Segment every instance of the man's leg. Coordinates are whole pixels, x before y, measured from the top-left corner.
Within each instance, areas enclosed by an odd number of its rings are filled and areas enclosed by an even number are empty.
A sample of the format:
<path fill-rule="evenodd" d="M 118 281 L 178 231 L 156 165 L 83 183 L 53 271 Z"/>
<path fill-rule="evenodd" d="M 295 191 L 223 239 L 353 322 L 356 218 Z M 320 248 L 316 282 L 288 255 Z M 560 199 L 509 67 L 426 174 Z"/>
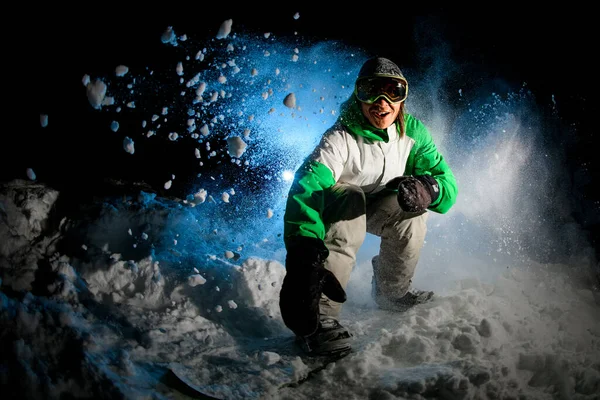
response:
<path fill-rule="evenodd" d="M 345 290 L 356 261 L 356 255 L 366 236 L 365 194 L 359 187 L 349 184 L 336 184 L 328 194 L 326 198 L 327 204 L 325 208 L 323 217 L 326 229 L 325 243 L 330 252 L 325 264 L 325 268 L 331 270 Z M 337 318 L 341 311 L 342 304 L 331 300 L 323 294 L 320 304 L 320 315 Z"/>
<path fill-rule="evenodd" d="M 325 243 L 329 251 L 329 255 L 325 262 L 325 268 L 331 271 L 345 290 L 356 261 L 356 254 L 366 235 L 365 194 L 359 187 L 348 184 L 336 184 L 332 189 L 327 191 L 325 201 L 326 205 L 323 215 L 326 231 Z M 299 344 L 308 352 L 314 354 L 331 354 L 344 353 L 351 350 L 351 333 L 337 321 L 343 304 L 334 301 L 322 295 L 319 306 L 320 318 L 319 328 L 313 335 L 298 338 Z"/>
<path fill-rule="evenodd" d="M 373 258 L 374 275 L 373 280 L 375 301 L 382 308 L 393 308 L 394 303 L 402 303 L 408 301 L 420 302 L 419 299 L 409 298 L 412 293 L 408 293 L 424 241 L 427 229 L 426 222 L 428 216 L 427 212 L 417 213 L 405 212 L 399 207 L 395 192 L 370 201 L 367 207 L 367 231 L 381 238 L 379 255 Z M 432 292 L 428 296 L 426 300 L 431 297 Z"/>

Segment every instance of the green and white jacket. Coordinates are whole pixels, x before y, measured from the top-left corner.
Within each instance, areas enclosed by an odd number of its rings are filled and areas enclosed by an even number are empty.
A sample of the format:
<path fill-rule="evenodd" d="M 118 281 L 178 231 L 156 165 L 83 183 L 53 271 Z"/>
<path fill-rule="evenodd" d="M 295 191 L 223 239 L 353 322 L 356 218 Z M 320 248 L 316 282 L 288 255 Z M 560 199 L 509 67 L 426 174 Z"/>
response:
<path fill-rule="evenodd" d="M 325 132 L 318 145 L 297 171 L 288 195 L 284 220 L 284 241 L 293 236 L 304 236 L 325 239 L 325 227 L 322 221 L 322 212 L 325 206 L 324 193 L 338 182 L 350 183 L 361 188 L 367 196 L 377 193 L 385 189 L 385 184 L 393 178 L 403 175 L 421 175 L 428 174 L 434 177 L 439 184 L 440 194 L 437 200 L 429 206 L 429 210 L 444 214 L 454 205 L 457 195 L 457 182 L 449 166 L 438 151 L 428 130 L 423 123 L 410 114 L 405 113 L 405 135 L 401 135 L 401 131 L 396 122 L 386 130 L 375 129 L 363 115 L 359 105 L 353 97 L 342 105 L 339 118 L 334 125 Z"/>

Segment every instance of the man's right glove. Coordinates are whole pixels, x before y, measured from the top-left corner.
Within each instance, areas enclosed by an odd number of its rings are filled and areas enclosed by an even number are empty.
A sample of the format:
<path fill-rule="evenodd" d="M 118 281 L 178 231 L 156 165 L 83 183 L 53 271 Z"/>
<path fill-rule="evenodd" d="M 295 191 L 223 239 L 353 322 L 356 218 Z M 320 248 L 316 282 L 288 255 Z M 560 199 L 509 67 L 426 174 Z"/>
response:
<path fill-rule="evenodd" d="M 439 185 L 435 179 L 429 175 L 418 175 L 416 176 L 402 176 L 394 178 L 386 184 L 387 188 L 398 190 L 397 200 L 402 210 L 409 212 L 421 212 L 426 210 L 429 205 L 439 198 Z"/>
<path fill-rule="evenodd" d="M 329 252 L 322 240 L 309 237 L 298 236 L 287 240 L 286 271 L 281 290 L 279 302 L 282 318 L 286 326 L 299 336 L 307 336 L 313 334 L 319 326 L 319 303 L 322 293 L 334 301 L 342 303 L 346 301 L 346 293 L 333 273 L 324 267 L 324 262 Z"/>

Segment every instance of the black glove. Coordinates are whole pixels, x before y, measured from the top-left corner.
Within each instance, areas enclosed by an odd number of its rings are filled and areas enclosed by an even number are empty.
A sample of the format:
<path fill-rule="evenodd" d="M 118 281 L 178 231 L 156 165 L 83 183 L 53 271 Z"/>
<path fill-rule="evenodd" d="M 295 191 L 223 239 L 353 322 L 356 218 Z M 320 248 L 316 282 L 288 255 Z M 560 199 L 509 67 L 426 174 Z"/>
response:
<path fill-rule="evenodd" d="M 337 302 L 346 302 L 346 293 L 337 279 L 332 272 L 324 268 L 324 262 L 329 252 L 322 240 L 314 238 L 298 236 L 287 240 L 286 271 L 281 290 L 279 303 L 282 318 L 286 326 L 299 336 L 307 336 L 312 334 L 317 330 L 319 323 L 319 302 L 322 294 Z"/>
<path fill-rule="evenodd" d="M 386 188 L 398 189 L 398 194 L 397 199 L 402 210 L 409 212 L 420 212 L 426 210 L 429 205 L 439 198 L 439 186 L 436 180 L 431 175 L 418 175 L 416 176 L 402 176 L 394 178 L 386 184 Z"/>

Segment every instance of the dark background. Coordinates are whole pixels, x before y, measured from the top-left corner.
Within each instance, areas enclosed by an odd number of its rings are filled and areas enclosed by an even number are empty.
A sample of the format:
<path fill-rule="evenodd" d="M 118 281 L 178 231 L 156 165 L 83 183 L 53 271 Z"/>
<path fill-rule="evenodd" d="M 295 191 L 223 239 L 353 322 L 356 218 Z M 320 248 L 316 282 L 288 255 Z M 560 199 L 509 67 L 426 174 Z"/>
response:
<path fill-rule="evenodd" d="M 25 179 L 25 168 L 32 167 L 40 179 L 61 189 L 92 192 L 101 187 L 100 182 L 107 177 L 146 181 L 152 185 L 165 182 L 165 176 L 158 176 L 161 165 L 145 164 L 141 154 L 134 164 L 122 148 L 120 139 L 106 140 L 106 124 L 100 124 L 85 97 L 85 89 L 81 82 L 82 76 L 114 69 L 115 65 L 146 66 L 150 60 L 158 65 L 167 50 L 158 38 L 169 25 L 197 38 L 213 38 L 223 20 L 234 19 L 233 31 L 260 34 L 289 35 L 294 32 L 308 38 L 341 41 L 393 59 L 407 68 L 418 69 L 423 61 L 420 45 L 428 38 L 447 43 L 453 60 L 458 60 L 463 70 L 460 87 L 477 87 L 498 78 L 518 85 L 525 82 L 543 106 L 549 106 L 552 94 L 559 102 L 561 119 L 570 136 L 566 167 L 575 175 L 584 172 L 587 183 L 574 196 L 599 212 L 600 202 L 594 186 L 600 169 L 596 158 L 595 120 L 598 110 L 595 106 L 598 77 L 596 56 L 597 22 L 591 8 L 517 8 L 506 3 L 493 4 L 482 12 L 473 8 L 419 6 L 400 3 L 371 4 L 363 2 L 354 7 L 349 5 L 327 9 L 308 5 L 284 3 L 239 6 L 224 4 L 203 5 L 197 4 L 160 5 L 142 4 L 138 6 L 105 3 L 72 7 L 43 5 L 12 15 L 14 27 L 12 38 L 8 41 L 5 62 L 7 86 L 14 90 L 5 100 L 11 104 L 5 117 L 10 127 L 5 129 L 1 153 L 0 180 Z M 587 214 L 578 216 L 579 222 L 597 237 L 598 221 Z M 40 128 L 39 113 L 49 114 L 49 128 Z M 178 153 L 164 153 L 162 164 L 178 160 Z M 184 175 L 187 166 L 181 163 L 179 173 Z M 456 93 L 457 87 L 448 87 L 448 93 Z M 297 11 L 301 15 L 297 21 L 292 18 Z"/>
<path fill-rule="evenodd" d="M 101 163 L 103 152 L 114 145 L 94 138 L 95 121 L 89 116 L 94 112 L 84 98 L 86 90 L 81 83 L 82 75 L 106 72 L 121 63 L 133 67 L 159 63 L 169 49 L 158 38 L 169 25 L 198 39 L 214 37 L 224 19 L 234 19 L 233 32 L 271 32 L 275 35 L 289 35 L 295 32 L 305 37 L 342 41 L 394 59 L 405 68 L 418 69 L 423 63 L 420 46 L 426 36 L 447 43 L 452 59 L 463 63 L 459 87 L 482 86 L 488 81 L 500 78 L 518 85 L 525 82 L 540 100 L 549 103 L 553 94 L 560 102 L 562 119 L 581 127 L 581 151 L 588 151 L 592 137 L 585 137 L 595 111 L 591 99 L 598 86 L 594 52 L 595 40 L 593 14 L 590 9 L 551 10 L 498 9 L 476 14 L 473 9 L 454 7 L 418 7 L 403 4 L 397 8 L 381 6 L 341 7 L 328 10 L 299 5 L 279 4 L 271 6 L 225 6 L 212 10 L 200 5 L 125 7 L 103 3 L 97 6 L 83 5 L 76 8 L 41 6 L 22 15 L 21 29 L 14 31 L 14 40 L 8 44 L 16 55 L 6 59 L 8 85 L 15 88 L 16 112 L 26 118 L 19 119 L 13 132 L 4 136 L 15 143 L 2 149 L 14 157 L 7 163 L 3 156 L 2 180 L 18 176 L 37 159 L 39 172 L 53 164 L 58 172 L 60 163 L 81 163 L 79 171 L 69 168 L 74 176 L 91 176 L 86 166 L 98 155 Z M 59 137 L 44 137 L 39 124 L 39 113 L 50 114 L 50 126 L 62 126 Z M 70 161 L 61 158 L 60 154 L 69 154 Z M 292 18 L 297 11 L 301 15 L 297 21 Z M 78 150 L 66 151 L 73 144 Z M 448 87 L 455 94 L 456 88 Z"/>

